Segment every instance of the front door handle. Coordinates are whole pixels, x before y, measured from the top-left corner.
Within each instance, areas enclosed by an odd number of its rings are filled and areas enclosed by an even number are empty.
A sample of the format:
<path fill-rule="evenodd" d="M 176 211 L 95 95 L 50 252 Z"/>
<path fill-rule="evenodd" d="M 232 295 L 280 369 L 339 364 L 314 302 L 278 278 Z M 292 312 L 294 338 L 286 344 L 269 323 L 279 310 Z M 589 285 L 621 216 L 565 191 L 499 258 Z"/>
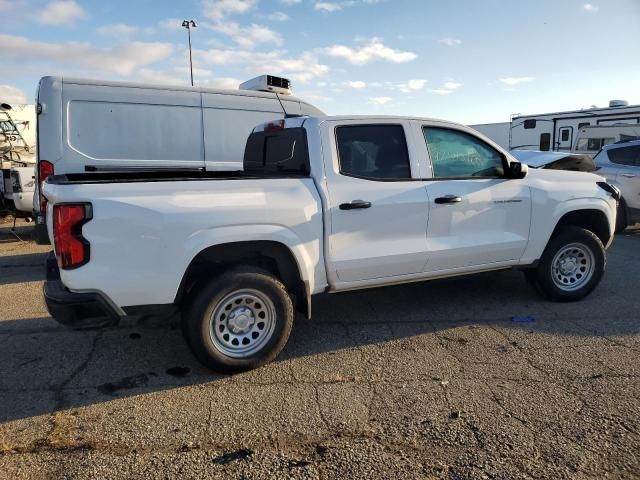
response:
<path fill-rule="evenodd" d="M 435 203 L 438 204 L 449 204 L 458 203 L 462 202 L 462 198 L 458 196 L 454 195 L 445 195 L 447 196 L 435 198 Z"/>
<path fill-rule="evenodd" d="M 362 200 L 353 200 L 352 202 L 348 203 L 343 203 L 338 206 L 342 210 L 366 209 L 371 207 L 371 202 L 366 201 Z"/>
<path fill-rule="evenodd" d="M 623 176 L 627 178 L 635 178 L 636 176 L 635 174 L 629 173 L 624 173 Z"/>

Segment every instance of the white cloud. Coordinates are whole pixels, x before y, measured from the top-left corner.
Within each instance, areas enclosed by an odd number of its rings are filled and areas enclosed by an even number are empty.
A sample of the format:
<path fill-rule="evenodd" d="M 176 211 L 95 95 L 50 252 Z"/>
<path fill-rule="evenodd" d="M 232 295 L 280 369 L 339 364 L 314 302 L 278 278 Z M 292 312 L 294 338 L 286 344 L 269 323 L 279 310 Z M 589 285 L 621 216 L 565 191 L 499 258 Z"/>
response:
<path fill-rule="evenodd" d="M 449 46 L 454 46 L 459 45 L 463 42 L 460 39 L 451 37 L 445 37 L 438 40 L 438 42 Z"/>
<path fill-rule="evenodd" d="M 447 95 L 453 93 L 453 90 L 443 89 L 431 89 L 430 92 L 441 95 Z"/>
<path fill-rule="evenodd" d="M 190 73 L 188 67 L 177 67 L 169 70 L 141 69 L 136 72 L 136 80 L 146 83 L 187 86 L 190 85 Z M 205 69 L 194 68 L 194 76 L 196 85 L 199 86 L 218 89 L 237 89 L 241 81 L 235 78 L 225 77 L 212 77 L 212 71 Z"/>
<path fill-rule="evenodd" d="M 520 84 L 530 82 L 534 80 L 534 78 L 532 77 L 507 77 L 503 78 L 500 78 L 499 81 L 504 84 L 512 87 Z"/>
<path fill-rule="evenodd" d="M 284 4 L 289 6 L 294 5 L 300 4 L 303 1 L 301 0 L 280 0 L 280 2 Z"/>
<path fill-rule="evenodd" d="M 394 100 L 390 97 L 373 97 L 369 99 L 370 103 L 377 105 L 384 105 Z"/>
<path fill-rule="evenodd" d="M 358 89 L 362 89 L 366 87 L 368 85 L 363 81 L 351 81 L 347 83 L 351 88 Z"/>
<path fill-rule="evenodd" d="M 72 24 L 74 21 L 84 19 L 87 15 L 84 9 L 73 0 L 63 0 L 61 1 L 54 1 L 47 4 L 44 9 L 36 13 L 35 18 L 40 23 L 50 25 L 67 25 Z"/>
<path fill-rule="evenodd" d="M 314 9 L 326 13 L 330 13 L 341 10 L 346 7 L 353 7 L 359 5 L 371 5 L 379 3 L 384 0 L 343 0 L 341 1 L 316 1 L 314 5 Z"/>
<path fill-rule="evenodd" d="M 3 45 L 5 58 L 13 58 L 18 62 L 32 64 L 36 61 L 51 62 L 56 62 L 56 68 L 62 68 L 58 65 L 77 66 L 86 68 L 91 71 L 106 72 L 126 76 L 130 75 L 138 68 L 167 59 L 174 51 L 173 45 L 168 43 L 150 42 L 131 42 L 107 48 L 99 48 L 89 43 L 83 42 L 47 42 L 35 41 L 22 37 L 10 35 L 0 34 L 0 45 Z"/>
<path fill-rule="evenodd" d="M 342 10 L 342 6 L 340 4 L 331 2 L 318 2 L 314 4 L 314 8 L 315 10 L 324 12 L 329 13 L 336 11 Z"/>
<path fill-rule="evenodd" d="M 333 57 L 345 59 L 355 65 L 363 65 L 375 60 L 383 60 L 395 63 L 403 63 L 411 61 L 418 57 L 416 54 L 411 52 L 396 50 L 384 45 L 381 39 L 375 38 L 368 40 L 370 41 L 362 46 L 353 48 L 342 45 L 334 45 L 323 50 L 326 54 Z"/>
<path fill-rule="evenodd" d="M 447 81 L 439 88 L 430 90 L 430 92 L 440 95 L 448 95 L 452 93 L 463 86 L 463 84 L 458 82 L 452 81 Z"/>
<path fill-rule="evenodd" d="M 420 79 L 411 79 L 405 83 L 396 85 L 394 86 L 404 93 L 409 93 L 415 91 L 420 90 L 424 88 L 428 80 Z"/>
<path fill-rule="evenodd" d="M 290 20 L 290 17 L 286 13 L 277 11 L 270 14 L 266 16 L 267 19 L 273 21 L 281 21 L 279 22 Z"/>
<path fill-rule="evenodd" d="M 250 50 L 228 49 L 211 49 L 209 50 L 194 50 L 194 56 L 198 62 L 214 65 L 241 65 L 253 74 L 262 74 L 267 73 L 284 76 L 300 83 L 306 83 L 325 74 L 329 71 L 329 67 L 319 62 L 317 56 L 311 52 L 305 52 L 296 57 L 288 56 L 286 51 L 255 52 Z"/>
<path fill-rule="evenodd" d="M 151 27 L 139 27 L 122 23 L 117 23 L 119 24 L 104 25 L 96 29 L 97 33 L 104 36 L 109 36 L 117 38 L 121 40 L 132 36 L 138 33 L 151 34 L 155 32 L 155 29 Z"/>
<path fill-rule="evenodd" d="M 252 48 L 257 44 L 268 43 L 282 46 L 283 40 L 280 34 L 264 26 L 253 24 L 249 26 L 242 26 L 235 22 L 225 22 L 216 24 L 209 26 L 214 30 L 228 36 L 239 45 L 244 48 Z"/>
<path fill-rule="evenodd" d="M 256 0 L 204 0 L 202 3 L 203 13 L 206 17 L 214 21 L 219 22 L 229 15 L 236 15 L 245 13 L 254 7 L 256 3 Z"/>
<path fill-rule="evenodd" d="M 583 5 L 583 9 L 586 11 L 596 13 L 594 12 L 598 12 L 600 8 L 597 6 L 590 3 L 587 3 Z"/>
<path fill-rule="evenodd" d="M 444 89 L 449 90 L 455 90 L 463 86 L 463 84 L 461 83 L 450 81 L 444 83 Z"/>
<path fill-rule="evenodd" d="M 12 105 L 24 104 L 28 103 L 26 95 L 21 90 L 16 87 L 9 85 L 0 85 L 0 103 L 6 103 Z"/>

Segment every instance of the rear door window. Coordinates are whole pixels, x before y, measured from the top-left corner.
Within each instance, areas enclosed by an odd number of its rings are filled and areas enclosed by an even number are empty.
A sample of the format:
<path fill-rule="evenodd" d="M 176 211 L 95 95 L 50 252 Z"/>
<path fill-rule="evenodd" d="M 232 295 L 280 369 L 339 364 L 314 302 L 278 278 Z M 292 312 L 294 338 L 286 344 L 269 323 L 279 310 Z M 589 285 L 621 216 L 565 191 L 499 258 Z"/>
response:
<path fill-rule="evenodd" d="M 378 181 L 401 180 L 411 179 L 410 162 L 404 130 L 401 125 L 349 125 L 336 128 L 336 136 L 341 174 Z"/>
<path fill-rule="evenodd" d="M 622 165 L 631 166 L 640 166 L 640 145 L 635 145 L 637 146 L 632 146 L 616 148 L 608 150 L 607 154 L 611 162 Z"/>

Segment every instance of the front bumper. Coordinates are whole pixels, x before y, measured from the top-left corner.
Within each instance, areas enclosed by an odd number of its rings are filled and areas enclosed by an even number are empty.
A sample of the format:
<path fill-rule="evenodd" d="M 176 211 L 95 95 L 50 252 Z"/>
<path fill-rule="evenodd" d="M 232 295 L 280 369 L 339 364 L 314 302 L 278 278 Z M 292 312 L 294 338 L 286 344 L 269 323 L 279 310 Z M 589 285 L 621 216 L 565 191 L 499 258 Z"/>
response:
<path fill-rule="evenodd" d="M 74 328 L 84 329 L 118 325 L 120 317 L 113 307 L 109 304 L 99 292 L 90 292 L 78 293 L 69 291 L 61 282 L 58 268 L 55 257 L 51 251 L 46 260 L 46 279 L 43 289 L 46 306 L 52 317 L 61 324 Z"/>

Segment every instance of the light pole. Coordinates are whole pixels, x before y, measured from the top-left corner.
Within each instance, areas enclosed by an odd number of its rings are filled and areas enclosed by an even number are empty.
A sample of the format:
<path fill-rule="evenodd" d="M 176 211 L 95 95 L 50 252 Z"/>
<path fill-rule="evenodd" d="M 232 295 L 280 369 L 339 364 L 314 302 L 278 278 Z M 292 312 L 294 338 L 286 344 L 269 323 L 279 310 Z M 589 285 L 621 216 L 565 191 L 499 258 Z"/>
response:
<path fill-rule="evenodd" d="M 193 76 L 192 52 L 191 45 L 191 41 L 190 32 L 191 28 L 197 27 L 196 21 L 192 20 L 184 20 L 182 23 L 182 27 L 186 28 L 188 32 L 189 55 L 190 67 L 190 71 L 191 83 L 192 87 L 194 85 Z"/>

